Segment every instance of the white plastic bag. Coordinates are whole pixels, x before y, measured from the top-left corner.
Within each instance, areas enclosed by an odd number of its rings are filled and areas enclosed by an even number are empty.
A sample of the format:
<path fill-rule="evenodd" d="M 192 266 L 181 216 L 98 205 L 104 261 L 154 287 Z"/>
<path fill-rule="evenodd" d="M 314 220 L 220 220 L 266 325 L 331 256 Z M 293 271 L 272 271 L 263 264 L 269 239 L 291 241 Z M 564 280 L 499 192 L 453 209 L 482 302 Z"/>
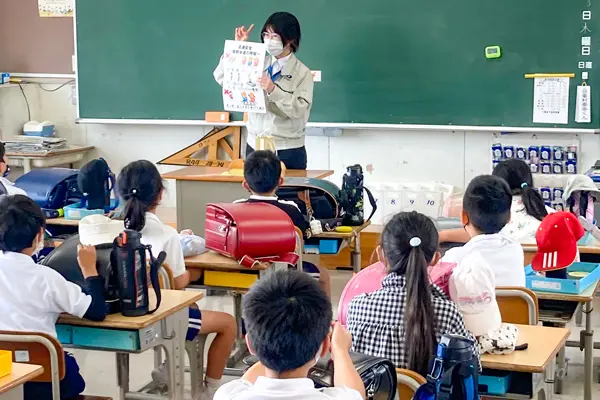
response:
<path fill-rule="evenodd" d="M 187 230 L 180 233 L 180 242 L 183 249 L 183 253 L 184 257 L 189 257 L 199 255 L 207 252 L 205 241 L 203 238 L 193 234 L 191 231 Z"/>

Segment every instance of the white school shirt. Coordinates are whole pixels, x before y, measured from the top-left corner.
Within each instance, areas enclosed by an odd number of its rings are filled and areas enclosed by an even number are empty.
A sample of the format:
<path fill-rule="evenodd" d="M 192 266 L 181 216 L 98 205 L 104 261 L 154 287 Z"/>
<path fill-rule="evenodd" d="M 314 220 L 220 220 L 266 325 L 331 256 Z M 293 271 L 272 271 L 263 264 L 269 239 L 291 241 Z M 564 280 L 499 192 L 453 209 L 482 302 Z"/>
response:
<path fill-rule="evenodd" d="M 23 195 L 27 196 L 26 192 L 22 189 L 18 187 L 12 182 L 6 178 L 2 177 L 0 177 L 0 184 L 1 184 L 6 188 L 7 194 L 8 195 Z"/>
<path fill-rule="evenodd" d="M 92 301 L 92 297 L 84 293 L 79 286 L 66 280 L 63 276 L 51 268 L 34 263 L 33 259 L 25 254 L 10 252 L 0 252 L 0 330 L 42 332 L 57 338 L 55 324 L 61 313 L 67 313 L 82 318 L 87 311 Z"/>
<path fill-rule="evenodd" d="M 536 244 L 536 240 L 535 235 L 542 221 L 528 214 L 523 203 L 521 196 L 513 196 L 511 207 L 511 216 L 510 220 L 507 224 L 500 232 L 522 244 Z M 548 214 L 556 212 L 555 210 L 549 207 L 546 207 Z"/>
<path fill-rule="evenodd" d="M 235 380 L 220 387 L 214 396 L 213 400 L 329 400 L 333 399 L 348 400 L 363 400 L 358 391 L 348 388 L 332 388 L 316 389 L 312 380 L 308 378 L 286 379 L 277 379 L 262 377 L 258 377 L 254 385 L 249 382 L 242 379 Z"/>
<path fill-rule="evenodd" d="M 186 270 L 184 259 L 183 250 L 178 232 L 172 227 L 161 222 L 155 214 L 147 212 L 145 215 L 145 225 L 141 232 L 142 235 L 141 242 L 146 245 L 151 245 L 153 256 L 157 257 L 160 251 L 165 251 L 166 255 L 165 262 L 172 271 L 174 279 L 184 274 Z"/>
<path fill-rule="evenodd" d="M 450 249 L 447 251 L 441 261 L 459 263 L 469 254 L 475 252 L 479 252 L 488 263 L 491 268 L 494 272 L 496 286 L 515 286 L 524 287 L 526 283 L 525 277 L 524 260 L 524 254 L 522 246 L 515 240 L 505 235 L 499 233 L 497 234 L 485 234 L 476 236 L 472 238 L 463 246 Z"/>

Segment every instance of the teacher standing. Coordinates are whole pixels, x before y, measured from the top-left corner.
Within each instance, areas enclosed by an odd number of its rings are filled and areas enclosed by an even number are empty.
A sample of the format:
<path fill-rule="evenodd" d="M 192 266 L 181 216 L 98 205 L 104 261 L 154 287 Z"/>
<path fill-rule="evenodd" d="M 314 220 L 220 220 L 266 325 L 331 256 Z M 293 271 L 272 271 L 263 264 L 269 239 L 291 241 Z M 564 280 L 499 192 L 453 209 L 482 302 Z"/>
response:
<path fill-rule="evenodd" d="M 276 145 L 278 156 L 288 169 L 304 170 L 307 166 L 307 155 L 305 145 L 305 130 L 311 111 L 314 84 L 311 72 L 295 55 L 299 48 L 301 37 L 300 25 L 296 17 L 288 12 L 276 12 L 267 19 L 261 32 L 261 41 L 267 45 L 268 54 L 265 64 L 265 72 L 259 83 L 266 93 L 267 113 L 249 113 L 247 126 L 248 134 L 246 156 L 253 152 L 257 137 L 261 135 L 272 136 Z M 235 41 L 247 41 L 255 25 L 248 27 L 242 26 L 235 29 Z M 214 72 L 217 83 L 222 84 L 224 75 L 221 57 L 221 61 Z"/>

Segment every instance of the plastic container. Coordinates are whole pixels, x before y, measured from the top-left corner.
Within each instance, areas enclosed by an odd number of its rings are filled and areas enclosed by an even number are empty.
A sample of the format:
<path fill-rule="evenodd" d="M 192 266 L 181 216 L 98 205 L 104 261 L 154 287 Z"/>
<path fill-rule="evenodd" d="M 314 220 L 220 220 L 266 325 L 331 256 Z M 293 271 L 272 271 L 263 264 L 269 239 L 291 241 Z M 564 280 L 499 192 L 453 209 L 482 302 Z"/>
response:
<path fill-rule="evenodd" d="M 478 391 L 483 394 L 492 395 L 505 395 L 508 391 L 510 386 L 512 375 L 511 371 L 493 371 L 493 375 L 480 375 L 478 383 Z"/>
<path fill-rule="evenodd" d="M 538 274 L 528 265 L 525 270 L 526 278 L 526 287 L 534 291 L 568 294 L 578 295 L 585 291 L 590 286 L 600 279 L 600 264 L 594 263 L 575 262 L 567 268 L 567 272 L 585 272 L 588 274 L 584 277 L 579 279 L 568 278 L 570 279 L 563 279 L 549 278 Z"/>
<path fill-rule="evenodd" d="M 87 216 L 92 215 L 104 215 L 106 211 L 102 209 L 90 210 L 85 208 L 81 208 L 81 203 L 79 202 L 64 207 L 64 218 L 67 220 L 80 220 Z M 116 199 L 111 199 L 111 209 L 116 209 L 120 202 Z"/>

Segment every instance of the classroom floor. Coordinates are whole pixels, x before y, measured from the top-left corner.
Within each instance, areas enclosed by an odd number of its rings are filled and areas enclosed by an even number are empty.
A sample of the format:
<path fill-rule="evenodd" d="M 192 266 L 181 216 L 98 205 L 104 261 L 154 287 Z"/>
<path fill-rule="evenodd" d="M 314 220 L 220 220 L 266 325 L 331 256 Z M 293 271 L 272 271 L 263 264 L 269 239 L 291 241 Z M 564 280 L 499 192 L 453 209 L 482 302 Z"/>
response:
<path fill-rule="evenodd" d="M 73 351 L 78 361 L 87 384 L 86 394 L 90 394 L 117 397 L 118 393 L 116 383 L 115 358 L 114 354 L 110 353 L 83 351 Z M 573 400 L 583 398 L 583 353 L 574 348 L 567 348 L 567 357 L 569 361 L 568 375 L 565 380 L 563 395 L 555 395 L 554 399 L 561 400 Z M 141 355 L 135 355 L 131 357 L 131 388 L 139 388 L 149 381 L 153 363 L 153 352 L 147 352 Z M 211 296 L 202 300 L 198 303 L 201 309 L 207 309 L 232 313 L 233 305 L 231 297 L 225 296 Z M 351 272 L 345 271 L 332 271 L 332 286 L 334 313 L 336 315 L 338 301 L 344 286 L 351 276 Z M 596 298 L 593 316 L 593 326 L 595 330 L 595 341 L 600 341 L 600 298 Z M 580 330 L 573 323 L 568 326 L 572 329 L 571 340 L 578 340 Z M 593 389 L 593 398 L 600 398 L 600 384 L 595 383 Z M 596 350 L 595 365 L 600 365 L 600 351 Z M 190 397 L 188 388 L 188 399 Z"/>

